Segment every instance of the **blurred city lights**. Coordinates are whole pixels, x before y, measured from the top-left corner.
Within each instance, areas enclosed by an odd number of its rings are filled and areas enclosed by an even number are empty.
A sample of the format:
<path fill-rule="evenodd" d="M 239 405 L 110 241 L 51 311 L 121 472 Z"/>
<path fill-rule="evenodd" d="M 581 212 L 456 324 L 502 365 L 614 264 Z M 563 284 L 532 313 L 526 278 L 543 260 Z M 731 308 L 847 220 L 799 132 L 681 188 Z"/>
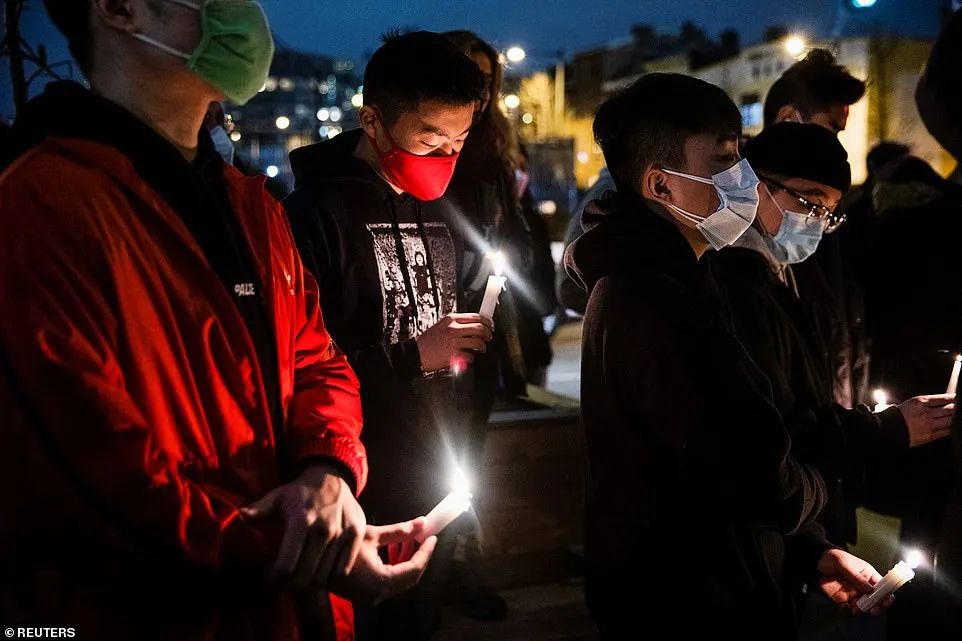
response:
<path fill-rule="evenodd" d="M 363 106 L 363 93 L 355 93 L 351 99 L 351 103 L 354 107 L 359 108 Z"/>
<path fill-rule="evenodd" d="M 330 120 L 333 122 L 337 122 L 341 120 L 342 114 L 341 109 L 335 106 L 330 108 L 329 112 L 330 116 Z"/>
<path fill-rule="evenodd" d="M 855 8 L 861 9 L 862 8 L 868 8 L 872 7 L 876 4 L 877 0 L 851 0 L 851 5 Z"/>
<path fill-rule="evenodd" d="M 330 111 L 326 108 L 320 108 L 316 114 L 317 119 L 322 122 L 327 121 L 330 117 Z"/>
<path fill-rule="evenodd" d="M 518 46 L 511 46 L 506 52 L 506 57 L 509 62 L 514 63 L 518 63 L 524 60 L 526 56 L 526 53 L 524 49 Z"/>
<path fill-rule="evenodd" d="M 538 207 L 539 213 L 544 215 L 549 216 L 553 215 L 557 213 L 557 203 L 552 200 L 545 200 L 538 203 Z"/>
<path fill-rule="evenodd" d="M 530 124 L 533 122 L 534 118 L 532 114 L 530 113 L 524 113 L 521 119 L 524 124 Z"/>
<path fill-rule="evenodd" d="M 509 94 L 504 97 L 504 102 L 505 106 L 509 109 L 517 109 L 520 105 L 520 99 L 517 95 L 513 94 Z"/>
<path fill-rule="evenodd" d="M 269 165 L 265 170 L 268 177 L 273 178 L 277 177 L 279 173 L 279 168 L 275 165 Z"/>
<path fill-rule="evenodd" d="M 241 132 L 235 130 L 230 134 L 230 138 L 233 142 L 237 142 L 241 140 L 242 136 Z"/>
<path fill-rule="evenodd" d="M 787 38 L 784 43 L 785 49 L 791 56 L 797 56 L 804 52 L 806 45 L 806 41 L 800 36 L 794 35 Z"/>
<path fill-rule="evenodd" d="M 277 128 L 283 130 L 287 129 L 291 123 L 289 118 L 285 116 L 279 116 L 275 122 Z"/>

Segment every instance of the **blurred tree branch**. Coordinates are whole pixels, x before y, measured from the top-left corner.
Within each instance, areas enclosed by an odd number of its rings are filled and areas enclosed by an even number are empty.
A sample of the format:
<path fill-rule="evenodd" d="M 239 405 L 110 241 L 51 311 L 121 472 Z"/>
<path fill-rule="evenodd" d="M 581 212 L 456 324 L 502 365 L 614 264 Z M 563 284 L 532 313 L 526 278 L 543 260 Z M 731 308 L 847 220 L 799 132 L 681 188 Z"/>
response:
<path fill-rule="evenodd" d="M 58 70 L 66 69 L 68 77 L 73 77 L 73 63 L 69 60 L 50 64 L 47 57 L 47 51 L 43 45 L 38 45 L 35 51 L 24 39 L 20 30 L 20 21 L 23 10 L 28 0 L 4 0 L 4 31 L 3 38 L 0 42 L 0 58 L 6 56 L 9 60 L 13 98 L 17 113 L 24 108 L 29 98 L 29 88 L 33 81 L 42 76 L 47 76 L 58 80 L 64 78 Z M 28 64 L 35 68 L 28 77 L 26 69 Z"/>

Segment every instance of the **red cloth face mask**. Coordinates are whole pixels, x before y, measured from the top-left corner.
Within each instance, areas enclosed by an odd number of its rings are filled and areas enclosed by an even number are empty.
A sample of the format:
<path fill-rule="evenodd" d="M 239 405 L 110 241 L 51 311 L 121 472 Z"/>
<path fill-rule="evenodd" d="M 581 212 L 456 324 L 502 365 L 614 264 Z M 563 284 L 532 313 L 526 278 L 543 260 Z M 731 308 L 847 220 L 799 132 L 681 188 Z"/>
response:
<path fill-rule="evenodd" d="M 385 176 L 395 185 L 419 200 L 427 201 L 435 200 L 444 195 L 454 173 L 458 153 L 446 156 L 434 155 L 417 155 L 403 149 L 396 144 L 379 113 L 378 118 L 392 147 L 390 151 L 384 152 L 379 148 L 375 138 L 368 136 L 381 164 Z"/>

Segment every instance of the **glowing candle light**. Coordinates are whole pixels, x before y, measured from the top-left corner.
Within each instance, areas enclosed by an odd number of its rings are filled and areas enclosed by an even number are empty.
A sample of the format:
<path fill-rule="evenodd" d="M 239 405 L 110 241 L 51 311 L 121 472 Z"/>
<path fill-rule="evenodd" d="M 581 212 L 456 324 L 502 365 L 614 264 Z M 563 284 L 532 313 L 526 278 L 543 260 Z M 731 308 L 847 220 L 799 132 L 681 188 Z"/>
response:
<path fill-rule="evenodd" d="M 888 395 L 883 389 L 876 389 L 873 393 L 873 398 L 875 401 L 875 405 L 873 409 L 874 413 L 879 413 L 892 406 L 888 402 Z"/>
<path fill-rule="evenodd" d="M 956 394 L 960 373 L 962 370 L 962 355 L 956 355 L 954 361 L 946 391 L 947 394 Z"/>
<path fill-rule="evenodd" d="M 422 542 L 429 537 L 436 535 L 471 507 L 472 495 L 470 491 L 470 485 L 466 476 L 460 468 L 456 468 L 451 481 L 451 492 L 426 515 L 426 525 L 417 541 Z"/>
<path fill-rule="evenodd" d="M 867 612 L 880 604 L 903 585 L 915 577 L 914 569 L 920 565 L 924 558 L 920 551 L 914 550 L 907 555 L 906 560 L 900 561 L 886 574 L 880 582 L 875 585 L 873 591 L 860 597 L 856 604 L 860 611 Z"/>
<path fill-rule="evenodd" d="M 494 312 L 497 306 L 500 294 L 504 290 L 507 279 L 503 276 L 506 260 L 501 251 L 488 253 L 488 258 L 492 263 L 495 273 L 489 276 L 486 287 L 480 311 L 480 315 L 493 321 Z"/>

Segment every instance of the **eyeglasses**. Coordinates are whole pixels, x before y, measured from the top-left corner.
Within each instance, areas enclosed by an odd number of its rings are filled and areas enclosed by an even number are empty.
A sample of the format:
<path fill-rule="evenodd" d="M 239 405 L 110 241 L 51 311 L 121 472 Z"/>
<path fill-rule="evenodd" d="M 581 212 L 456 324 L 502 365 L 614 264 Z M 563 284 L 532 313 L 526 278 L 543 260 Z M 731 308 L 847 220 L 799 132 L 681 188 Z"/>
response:
<path fill-rule="evenodd" d="M 771 178 L 762 178 L 765 182 L 779 189 L 784 191 L 797 200 L 799 204 L 803 207 L 803 211 L 798 213 L 804 213 L 808 216 L 827 221 L 826 234 L 836 231 L 846 219 L 845 214 L 816 203 L 812 202 L 785 185 Z"/>

